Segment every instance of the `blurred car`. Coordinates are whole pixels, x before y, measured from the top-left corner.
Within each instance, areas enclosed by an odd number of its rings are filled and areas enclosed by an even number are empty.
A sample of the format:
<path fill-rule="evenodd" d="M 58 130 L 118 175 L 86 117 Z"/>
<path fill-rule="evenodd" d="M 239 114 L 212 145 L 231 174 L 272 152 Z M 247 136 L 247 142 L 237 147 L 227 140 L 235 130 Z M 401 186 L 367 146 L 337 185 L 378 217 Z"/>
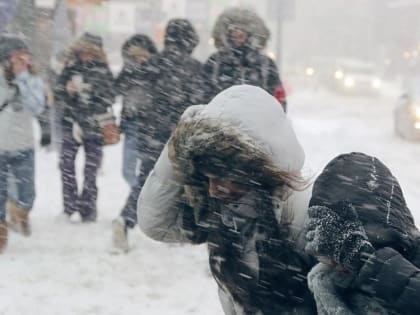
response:
<path fill-rule="evenodd" d="M 400 136 L 409 140 L 420 141 L 420 75 L 410 81 L 407 85 L 405 93 L 401 96 L 400 101 L 394 112 L 394 125 L 396 133 Z"/>
<path fill-rule="evenodd" d="M 382 81 L 374 64 L 355 59 L 337 59 L 334 66 L 334 69 L 329 78 L 330 79 L 329 84 L 332 89 L 338 92 L 353 95 L 357 95 L 361 94 L 364 95 L 377 96 L 380 94 L 382 87 Z"/>

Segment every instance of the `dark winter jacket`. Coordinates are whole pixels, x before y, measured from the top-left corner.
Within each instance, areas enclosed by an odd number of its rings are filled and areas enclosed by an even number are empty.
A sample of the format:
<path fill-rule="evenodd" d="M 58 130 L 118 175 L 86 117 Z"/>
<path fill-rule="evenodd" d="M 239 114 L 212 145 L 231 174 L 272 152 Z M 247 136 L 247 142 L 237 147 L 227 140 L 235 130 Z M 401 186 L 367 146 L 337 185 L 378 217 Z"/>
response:
<path fill-rule="evenodd" d="M 134 58 L 141 57 L 146 59 L 157 53 L 157 49 L 151 39 L 145 35 L 137 34 L 126 41 L 122 47 L 122 54 L 124 62 L 123 68 L 119 74 L 115 81 L 115 92 L 123 97 L 123 106 L 121 114 L 121 120 L 120 127 L 123 132 L 129 127 L 139 131 L 139 138 L 142 134 L 146 134 L 150 129 L 148 125 L 153 121 L 154 112 L 153 103 L 153 83 L 144 75 L 139 73 L 135 68 L 142 66 Z"/>
<path fill-rule="evenodd" d="M 362 266 L 357 274 L 346 277 L 345 286 L 339 275 L 334 277 L 338 289 L 337 298 L 349 302 L 349 306 L 356 315 L 368 314 L 366 309 L 375 303 L 385 309 L 377 314 L 420 314 L 420 234 L 414 223 L 413 218 L 407 206 L 400 186 L 397 180 L 385 165 L 375 158 L 361 153 L 351 153 L 339 156 L 331 161 L 317 179 L 314 185 L 310 205 L 320 205 L 329 207 L 340 201 L 349 201 L 353 205 L 375 251 L 372 255 Z"/>
<path fill-rule="evenodd" d="M 190 107 L 182 117 L 143 188 L 138 205 L 139 225 L 146 234 L 157 240 L 169 242 L 179 241 L 195 243 L 207 243 L 209 251 L 209 262 L 212 273 L 219 287 L 224 312 L 229 315 L 250 314 L 296 314 L 314 314 L 314 303 L 307 286 L 305 276 L 314 263 L 302 250 L 300 235 L 308 203 L 305 192 L 294 191 L 285 181 L 285 174 L 299 174 L 304 161 L 304 154 L 283 111 L 275 99 L 260 88 L 245 85 L 230 88 L 220 94 L 207 105 Z M 226 204 L 208 196 L 206 172 L 234 179 L 250 186 L 247 194 L 235 202 Z"/>
<path fill-rule="evenodd" d="M 169 137 L 172 130 L 183 112 L 188 106 L 201 103 L 201 94 L 199 89 L 201 76 L 200 75 L 201 64 L 190 55 L 198 43 L 198 36 L 189 21 L 182 19 L 169 20 L 165 33 L 165 45 L 163 51 L 150 59 L 144 66 L 137 69 L 139 76 L 153 83 L 153 117 L 149 119 L 150 134 L 159 141 L 166 142 Z"/>
<path fill-rule="evenodd" d="M 63 70 L 58 80 L 55 90 L 56 97 L 63 100 L 65 105 L 63 116 L 63 127 L 71 129 L 74 121 L 78 123 L 84 132 L 84 137 L 100 136 L 101 131 L 97 120 L 96 115 L 107 113 L 113 104 L 115 96 L 113 88 L 113 77 L 108 65 L 102 62 L 96 61 L 86 64 L 82 63 L 78 58 L 68 64 Z M 73 95 L 69 95 L 66 90 L 67 81 L 71 81 L 74 76 L 81 76 L 84 82 L 87 86 L 83 95 L 77 93 Z"/>
<path fill-rule="evenodd" d="M 209 57 L 203 68 L 205 99 L 207 101 L 223 90 L 231 86 L 245 84 L 257 86 L 262 88 L 272 95 L 276 96 L 279 101 L 285 105 L 286 101 L 285 94 L 276 65 L 271 58 L 268 57 L 261 52 L 269 36 L 269 33 L 261 19 L 253 13 L 247 10 L 234 8 L 229 10 L 220 16 L 215 26 L 213 33 L 218 51 Z M 240 47 L 234 47 L 231 42 L 230 37 L 230 30 L 233 25 L 237 26 L 246 31 L 248 36 L 247 42 Z"/>

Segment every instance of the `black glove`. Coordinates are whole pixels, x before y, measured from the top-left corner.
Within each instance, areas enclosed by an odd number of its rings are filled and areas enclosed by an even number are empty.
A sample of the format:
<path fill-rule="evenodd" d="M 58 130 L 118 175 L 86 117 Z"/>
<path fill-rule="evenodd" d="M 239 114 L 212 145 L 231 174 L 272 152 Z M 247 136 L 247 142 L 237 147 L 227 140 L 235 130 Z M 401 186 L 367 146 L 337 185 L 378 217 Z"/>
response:
<path fill-rule="evenodd" d="M 334 264 L 338 264 L 347 271 L 357 272 L 365 261 L 374 250 L 359 219 L 355 210 L 351 204 L 347 202 L 340 202 L 333 206 L 332 209 L 324 206 L 313 206 L 308 209 L 309 219 L 306 237 L 308 242 L 305 248 L 306 252 L 317 257 L 322 261 L 329 260 Z"/>
<path fill-rule="evenodd" d="M 37 117 L 40 127 L 41 131 L 41 135 L 40 144 L 43 147 L 47 146 L 51 144 L 51 126 L 49 118 L 49 110 L 47 107 L 44 112 Z"/>

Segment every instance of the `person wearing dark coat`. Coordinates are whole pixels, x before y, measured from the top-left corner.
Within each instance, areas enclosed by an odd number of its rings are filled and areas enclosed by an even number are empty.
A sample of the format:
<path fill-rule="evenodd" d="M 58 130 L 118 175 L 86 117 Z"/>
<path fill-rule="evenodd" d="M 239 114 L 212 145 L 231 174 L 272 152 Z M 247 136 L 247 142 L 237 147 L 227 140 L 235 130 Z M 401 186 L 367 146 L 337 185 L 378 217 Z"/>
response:
<path fill-rule="evenodd" d="M 152 169 L 164 145 L 168 140 L 173 129 L 187 106 L 201 103 L 202 95 L 199 88 L 201 84 L 201 63 L 195 59 L 191 55 L 199 40 L 197 33 L 189 21 L 185 19 L 173 19 L 168 22 L 165 30 L 164 47 L 162 52 L 152 57 L 145 64 L 136 67 L 133 73 L 134 77 L 146 80 L 152 85 L 152 107 L 142 113 L 145 122 L 140 125 L 138 141 L 141 163 L 141 168 L 136 183 L 132 188 L 121 215 L 122 220 L 114 220 L 113 229 L 113 239 L 114 247 L 125 252 L 129 250 L 127 235 L 127 229 L 135 226 L 137 222 L 137 201 L 142 187 L 149 173 Z"/>
<path fill-rule="evenodd" d="M 155 127 L 152 123 L 155 115 L 153 100 L 153 82 L 145 75 L 136 69 L 142 66 L 152 58 L 157 52 L 155 45 L 151 39 L 147 36 L 142 34 L 136 34 L 128 39 L 122 46 L 122 54 L 124 62 L 123 68 L 115 81 L 115 87 L 116 93 L 123 96 L 123 105 L 121 116 L 120 129 L 124 135 L 123 160 L 123 177 L 133 190 L 136 186 L 138 181 L 139 167 L 143 167 L 141 160 L 148 153 L 147 146 L 141 145 L 147 141 L 151 129 Z M 125 207 L 113 222 L 113 245 L 114 249 L 119 249 L 128 250 L 128 244 L 126 234 L 126 222 L 134 222 L 133 227 L 137 219 L 135 212 L 129 211 L 131 208 Z"/>
<path fill-rule="evenodd" d="M 265 55 L 262 51 L 268 41 L 270 34 L 263 20 L 255 13 L 247 9 L 239 8 L 231 8 L 222 13 L 217 20 L 213 30 L 213 37 L 217 51 L 208 58 L 204 65 L 203 70 L 204 81 L 203 88 L 205 91 L 205 101 L 207 102 L 220 92 L 231 86 L 245 84 L 257 86 L 262 88 L 275 97 L 282 105 L 286 112 L 286 96 L 277 67 L 272 59 Z"/>
<path fill-rule="evenodd" d="M 317 303 L 318 314 L 361 314 L 420 314 L 420 232 L 416 227 L 411 213 L 406 204 L 402 190 L 397 180 L 386 166 L 376 158 L 362 153 L 351 153 L 338 156 L 329 163 L 314 183 L 312 197 L 310 201 L 306 251 L 312 255 L 316 256 L 321 263 L 315 266 L 308 276 L 309 284 Z"/>
<path fill-rule="evenodd" d="M 123 105 L 121 115 L 120 129 L 124 135 L 123 160 L 123 176 L 127 183 L 132 187 L 136 184 L 137 178 L 136 173 L 139 147 L 138 142 L 147 129 L 147 125 L 149 120 L 149 116 L 153 115 L 153 103 L 152 97 L 153 87 L 150 80 L 143 76 L 138 76 L 135 69 L 149 60 L 157 51 L 154 43 L 148 36 L 141 34 L 136 34 L 128 39 L 122 46 L 122 54 L 124 62 L 123 68 L 116 79 L 115 84 L 115 92 L 119 95 L 123 95 Z"/>
<path fill-rule="evenodd" d="M 62 122 L 63 128 L 63 140 L 60 157 L 60 167 L 62 175 L 64 211 L 65 216 L 69 217 L 75 212 L 79 212 L 83 222 L 91 222 L 96 220 L 97 214 L 97 208 L 96 204 L 98 192 L 96 182 L 97 173 L 101 163 L 104 142 L 102 126 L 108 119 L 112 118 L 112 106 L 114 102 L 113 77 L 108 65 L 103 48 L 102 38 L 85 32 L 74 44 L 70 49 L 70 58 L 58 79 L 55 89 L 56 96 L 65 102 Z M 82 191 L 79 196 L 75 172 L 75 159 L 80 146 L 84 147 L 85 155 L 84 182 Z"/>

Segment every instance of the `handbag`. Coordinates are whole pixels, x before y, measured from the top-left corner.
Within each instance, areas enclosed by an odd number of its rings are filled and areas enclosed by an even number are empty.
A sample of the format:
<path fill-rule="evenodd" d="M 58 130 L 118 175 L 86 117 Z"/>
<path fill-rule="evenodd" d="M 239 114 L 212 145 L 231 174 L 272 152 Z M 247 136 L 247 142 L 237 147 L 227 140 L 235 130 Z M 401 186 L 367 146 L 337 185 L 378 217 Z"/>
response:
<path fill-rule="evenodd" d="M 120 136 L 121 132 L 118 126 L 117 127 L 116 119 L 113 113 L 111 112 L 107 112 L 107 113 L 96 115 L 95 117 L 97 120 L 102 131 L 104 145 L 110 145 L 117 144 L 120 140 Z"/>

